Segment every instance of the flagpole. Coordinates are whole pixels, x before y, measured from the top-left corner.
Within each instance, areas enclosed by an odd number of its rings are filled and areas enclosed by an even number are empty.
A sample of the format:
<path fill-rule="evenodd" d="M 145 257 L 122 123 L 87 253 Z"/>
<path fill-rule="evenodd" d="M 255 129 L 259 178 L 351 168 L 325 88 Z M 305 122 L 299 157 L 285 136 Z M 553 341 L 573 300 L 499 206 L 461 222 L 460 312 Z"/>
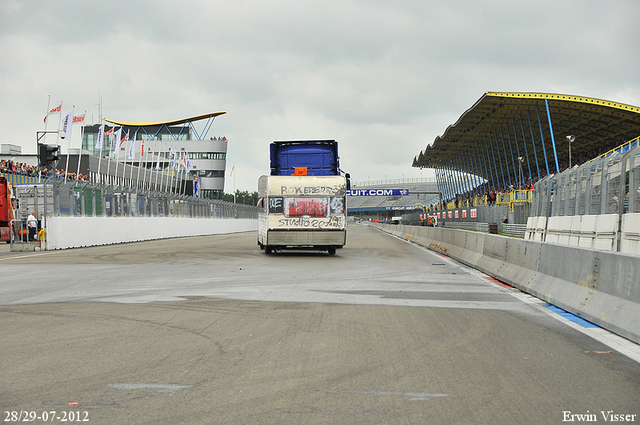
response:
<path fill-rule="evenodd" d="M 139 188 L 139 185 L 140 179 L 139 179 L 142 166 L 142 161 L 144 154 L 144 135 L 142 135 L 141 142 L 141 154 L 140 159 L 138 162 L 138 171 L 136 181 L 136 190 L 140 189 Z"/>
<path fill-rule="evenodd" d="M 84 133 L 85 125 L 84 125 L 86 117 L 86 109 L 84 112 L 82 123 L 83 121 L 83 124 L 81 128 L 80 147 L 77 167 L 76 178 L 77 182 L 79 180 L 80 172 L 80 164 L 82 152 L 82 146 Z"/>
<path fill-rule="evenodd" d="M 119 160 L 119 156 L 120 148 L 119 150 L 122 128 L 124 127 L 120 127 L 119 131 L 114 132 L 115 136 L 114 145 L 115 143 L 114 150 L 114 157 L 116 170 L 115 171 L 115 182 L 114 182 L 116 186 L 119 186 L 118 178 Z"/>
<path fill-rule="evenodd" d="M 176 151 L 175 154 L 175 159 L 176 159 L 172 166 L 172 171 L 174 175 L 174 182 L 172 182 L 172 191 L 173 189 L 173 185 L 177 185 L 175 194 L 176 192 L 179 196 L 179 176 L 178 171 L 179 173 L 179 168 L 178 151 Z"/>
<path fill-rule="evenodd" d="M 186 186 L 188 179 L 189 171 L 188 167 L 189 155 L 187 150 L 185 149 L 184 155 L 183 158 L 184 174 L 183 179 L 183 186 L 182 195 L 186 195 Z"/>
<path fill-rule="evenodd" d="M 168 173 L 166 173 L 164 164 L 164 160 L 162 166 L 163 171 L 162 175 L 160 177 L 160 185 L 161 191 L 165 192 L 166 193 L 167 192 L 165 180 L 167 180 L 164 175 L 166 175 L 168 179 Z M 158 160 L 156 168 L 159 170 L 159 160 Z M 167 144 L 165 142 L 165 149 L 166 151 L 166 146 Z M 162 144 L 161 146 L 161 151 L 162 149 Z M 163 189 L 164 186 L 164 191 Z"/>
<path fill-rule="evenodd" d="M 235 176 L 234 172 L 235 170 L 235 164 L 234 164 L 231 170 L 230 175 L 231 177 L 233 174 L 234 180 L 234 188 L 233 193 L 234 199 L 234 203 L 236 203 L 236 193 Z"/>
<path fill-rule="evenodd" d="M 108 161 L 107 180 L 107 184 L 109 185 L 111 184 L 110 165 L 111 159 L 113 148 L 111 144 L 109 146 L 108 157 Z M 110 139 L 114 139 L 113 133 L 112 131 Z M 114 127 L 111 129 L 113 130 L 116 128 Z"/>
<path fill-rule="evenodd" d="M 64 181 L 66 184 L 68 174 L 69 158 L 70 155 L 71 137 L 68 137 L 68 142 L 67 153 L 65 169 L 65 177 Z M 73 122 L 73 118 L 75 111 L 75 105 L 72 106 L 71 118 L 71 122 L 67 122 L 67 126 L 71 126 L 72 129 Z M 67 136 L 71 136 L 68 133 L 67 131 Z"/>
<path fill-rule="evenodd" d="M 146 189 L 146 185 L 148 160 L 147 160 L 145 164 L 145 171 L 143 179 L 143 189 L 147 190 Z M 156 142 L 154 138 L 154 143 L 151 156 L 152 162 L 153 160 L 153 154 L 154 156 Z M 148 140 L 151 141 L 151 140 L 152 139 Z"/>
<path fill-rule="evenodd" d="M 102 123 L 102 118 L 100 115 L 99 120 L 100 124 L 101 122 L 101 126 L 99 129 L 99 133 L 98 137 L 100 141 L 99 161 L 98 166 L 97 176 L 98 178 L 96 184 L 102 184 L 101 165 L 104 141 L 104 123 Z"/>
<path fill-rule="evenodd" d="M 130 187 L 133 187 L 132 174 L 133 176 L 133 164 L 135 157 L 135 139 L 137 136 L 137 132 L 136 132 L 133 139 L 130 139 L 130 152 L 129 156 L 131 160 L 130 171 Z M 133 155 L 130 154 L 134 153 L 133 154 Z"/>
<path fill-rule="evenodd" d="M 163 174 L 160 173 L 160 163 L 162 156 L 162 143 L 159 143 L 157 152 L 156 150 L 155 167 L 152 163 L 152 167 L 155 171 L 154 186 L 154 190 L 161 192 L 161 188 L 162 184 Z M 158 185 L 158 177 L 160 180 L 160 185 Z"/>
<path fill-rule="evenodd" d="M 190 172 L 191 165 L 190 164 L 190 155 L 187 149 L 186 152 L 186 165 L 185 163 L 186 173 L 185 178 L 189 177 L 191 175 Z M 185 183 L 184 193 L 186 196 L 186 180 Z"/>
<path fill-rule="evenodd" d="M 43 144 L 46 144 L 47 128 L 48 124 L 47 120 L 49 113 L 50 109 L 50 105 L 51 95 L 48 95 L 48 99 L 47 114 L 45 117 L 45 124 L 44 133 Z"/>
<path fill-rule="evenodd" d="M 167 189 L 170 193 L 174 193 L 174 188 L 176 183 L 176 179 L 177 175 L 175 171 L 176 166 L 177 162 L 177 153 L 174 149 L 173 146 L 169 146 L 170 161 L 170 165 L 166 168 L 171 171 L 167 175 L 167 183 L 168 189 Z"/>
<path fill-rule="evenodd" d="M 59 140 L 60 136 L 60 131 L 61 119 L 59 119 L 58 122 L 58 129 L 57 133 L 58 135 L 56 139 L 58 141 L 56 144 L 56 146 L 60 146 Z M 57 167 L 53 172 L 52 174 L 57 178 L 57 176 L 56 171 L 57 173 Z M 60 112 L 60 116 L 62 113 L 62 108 L 63 102 L 61 101 Z M 56 168 L 58 164 L 56 161 Z"/>
<path fill-rule="evenodd" d="M 170 180 L 170 187 L 169 192 L 173 193 L 176 177 L 175 170 L 176 164 L 176 160 L 177 152 L 174 151 L 172 146 L 170 146 L 169 149 L 172 159 L 171 165 L 170 167 L 171 173 L 167 175 L 167 182 L 168 184 Z"/>
<path fill-rule="evenodd" d="M 119 153 L 119 144 L 120 134 L 122 134 L 118 132 L 117 135 L 114 131 L 115 136 L 114 139 L 115 146 L 113 147 L 114 151 L 115 172 L 114 181 L 114 187 L 118 186 L 119 185 L 118 178 Z"/>
<path fill-rule="evenodd" d="M 160 161 L 160 157 L 158 153 L 159 152 L 156 152 L 156 156 L 158 156 L 158 158 L 156 158 L 156 164 L 155 168 L 156 172 L 154 181 L 153 186 L 153 190 L 157 191 L 158 189 L 158 164 Z M 160 143 L 160 149 L 162 149 L 162 143 Z M 152 169 L 153 168 L 153 164 L 151 164 Z"/>
<path fill-rule="evenodd" d="M 183 170 L 180 175 L 181 177 L 181 181 L 179 193 L 181 197 L 183 194 L 183 185 L 185 184 L 186 180 L 186 167 L 185 163 L 186 159 L 186 150 L 182 152 L 182 156 L 181 165 L 183 168 Z"/>
<path fill-rule="evenodd" d="M 156 182 L 155 184 L 158 191 L 162 192 L 163 182 L 165 176 L 164 167 L 163 153 L 162 143 L 159 144 L 155 166 L 154 168 L 156 173 Z M 158 186 L 157 179 L 159 176 L 160 182 Z M 162 166 L 160 165 L 162 161 Z M 161 174 L 161 170 L 163 171 Z"/>
<path fill-rule="evenodd" d="M 179 171 L 178 178 L 178 195 L 181 195 L 182 189 L 182 182 L 183 180 L 181 171 L 180 173 L 180 168 L 184 159 L 184 153 L 185 152 L 181 151 L 181 159 L 178 163 L 178 173 Z"/>
<path fill-rule="evenodd" d="M 104 127 L 102 127 L 102 137 L 100 146 L 99 159 L 98 169 L 97 176 L 98 178 L 96 184 L 102 184 L 101 167 L 101 163 L 103 150 L 104 140 Z M 101 106 L 101 97 L 98 110 L 99 120 L 100 125 L 105 125 L 102 121 Z"/>

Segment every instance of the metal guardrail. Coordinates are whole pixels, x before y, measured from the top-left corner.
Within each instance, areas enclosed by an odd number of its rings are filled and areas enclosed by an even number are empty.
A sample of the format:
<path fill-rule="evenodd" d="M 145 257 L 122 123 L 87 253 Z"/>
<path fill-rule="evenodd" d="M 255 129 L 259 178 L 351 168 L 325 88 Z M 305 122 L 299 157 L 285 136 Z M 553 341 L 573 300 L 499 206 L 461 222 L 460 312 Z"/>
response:
<path fill-rule="evenodd" d="M 471 222 L 460 222 L 448 221 L 444 223 L 443 227 L 487 233 L 491 233 L 491 226 L 489 223 Z M 523 238 L 526 231 L 526 224 L 512 224 L 502 223 L 492 232 L 498 232 L 503 235 L 519 237 Z"/>
<path fill-rule="evenodd" d="M 502 228 L 500 233 L 504 235 L 513 236 L 524 238 L 526 230 L 526 224 L 511 224 L 503 223 Z"/>

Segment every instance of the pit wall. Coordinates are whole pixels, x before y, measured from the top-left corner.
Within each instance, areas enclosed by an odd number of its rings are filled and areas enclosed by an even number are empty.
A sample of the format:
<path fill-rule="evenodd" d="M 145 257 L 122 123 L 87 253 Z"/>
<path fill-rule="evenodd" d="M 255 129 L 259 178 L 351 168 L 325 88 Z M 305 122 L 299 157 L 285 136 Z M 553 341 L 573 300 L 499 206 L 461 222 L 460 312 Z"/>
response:
<path fill-rule="evenodd" d="M 567 246 L 455 229 L 397 225 L 376 225 L 380 230 L 416 243 L 451 257 L 515 287 L 635 342 L 640 344 L 640 256 L 581 247 Z"/>
<path fill-rule="evenodd" d="M 210 235 L 253 231 L 257 231 L 257 219 L 233 219 L 183 218 L 161 217 L 135 217 L 127 218 L 105 217 L 46 217 L 46 241 L 45 246 L 47 250 L 61 249 L 112 244 L 178 237 Z"/>

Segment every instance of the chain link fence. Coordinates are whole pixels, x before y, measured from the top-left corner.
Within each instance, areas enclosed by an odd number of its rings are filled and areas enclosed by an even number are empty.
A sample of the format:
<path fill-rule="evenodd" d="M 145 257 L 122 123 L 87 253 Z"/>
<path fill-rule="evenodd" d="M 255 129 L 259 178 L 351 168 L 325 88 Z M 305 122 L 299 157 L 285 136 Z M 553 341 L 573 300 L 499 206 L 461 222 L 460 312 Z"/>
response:
<path fill-rule="evenodd" d="M 219 200 L 200 199 L 190 196 L 144 190 L 136 190 L 135 188 L 94 185 L 89 183 L 65 182 L 60 179 L 49 180 L 43 185 L 44 199 L 44 215 L 61 216 L 95 216 L 118 217 L 169 217 L 192 218 L 227 218 L 258 219 L 258 208 L 254 206 L 231 203 Z"/>
<path fill-rule="evenodd" d="M 13 187 L 12 196 L 14 219 L 11 224 L 12 243 L 30 242 L 28 236 L 28 217 L 34 211 L 37 222 L 37 233 L 34 242 L 39 242 L 40 230 L 46 227 L 46 217 L 163 217 L 217 219 L 257 219 L 259 210 L 256 206 L 231 203 L 220 200 L 201 199 L 181 194 L 93 184 L 84 182 L 70 181 L 53 177 L 41 183 L 19 184 Z"/>

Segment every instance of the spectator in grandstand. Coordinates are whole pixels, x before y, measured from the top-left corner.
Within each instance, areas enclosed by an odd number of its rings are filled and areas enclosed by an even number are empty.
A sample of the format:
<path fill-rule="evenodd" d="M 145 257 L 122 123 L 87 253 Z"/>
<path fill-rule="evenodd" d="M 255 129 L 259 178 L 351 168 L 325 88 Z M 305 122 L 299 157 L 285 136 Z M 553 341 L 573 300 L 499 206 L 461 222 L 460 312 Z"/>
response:
<path fill-rule="evenodd" d="M 619 199 L 617 195 L 618 194 L 612 193 L 612 195 L 609 201 L 608 208 L 608 213 L 618 213 L 619 209 Z"/>

